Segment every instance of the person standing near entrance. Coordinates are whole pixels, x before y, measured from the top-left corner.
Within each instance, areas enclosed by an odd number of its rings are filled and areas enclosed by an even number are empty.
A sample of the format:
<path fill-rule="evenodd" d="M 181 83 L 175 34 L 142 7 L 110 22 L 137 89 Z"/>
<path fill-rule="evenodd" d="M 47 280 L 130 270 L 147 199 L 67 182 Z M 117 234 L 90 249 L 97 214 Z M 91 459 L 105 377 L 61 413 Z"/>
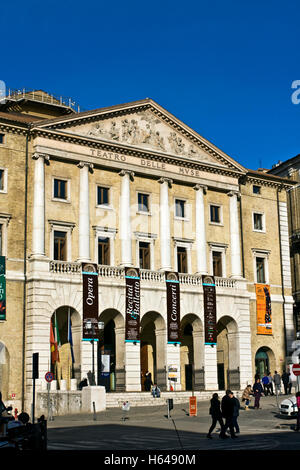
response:
<path fill-rule="evenodd" d="M 285 394 L 286 395 L 290 394 L 289 383 L 290 377 L 290 373 L 288 371 L 284 371 L 281 378 L 283 383 Z"/>
<path fill-rule="evenodd" d="M 232 419 L 235 432 L 238 434 L 240 433 L 240 430 L 238 422 L 239 411 L 240 407 L 240 403 L 237 397 L 233 396 L 234 404 L 233 419 Z"/>
<path fill-rule="evenodd" d="M 145 391 L 149 391 L 151 390 L 151 386 L 153 385 L 151 377 L 151 372 L 147 371 L 145 375 L 145 379 L 144 383 Z"/>
<path fill-rule="evenodd" d="M 275 387 L 275 391 L 276 395 L 281 393 L 281 378 L 277 371 L 276 370 L 273 378 Z"/>
<path fill-rule="evenodd" d="M 262 383 L 264 391 L 264 393 L 267 397 L 269 389 L 269 379 L 266 373 L 265 373 L 263 378 L 262 379 Z"/>
<path fill-rule="evenodd" d="M 262 386 L 259 378 L 257 378 L 255 383 L 253 386 L 253 391 L 255 399 L 254 408 L 261 409 L 260 404 L 260 399 L 263 394 L 263 388 Z"/>
<path fill-rule="evenodd" d="M 207 438 L 212 439 L 211 433 L 215 428 L 215 427 L 218 421 L 219 423 L 221 428 L 221 432 L 219 436 L 221 438 L 225 438 L 227 437 L 224 430 L 224 423 L 222 417 L 221 408 L 221 404 L 217 393 L 214 393 L 210 402 L 210 407 L 209 414 L 211 415 L 212 419 L 212 423 L 209 429 L 207 436 Z"/>

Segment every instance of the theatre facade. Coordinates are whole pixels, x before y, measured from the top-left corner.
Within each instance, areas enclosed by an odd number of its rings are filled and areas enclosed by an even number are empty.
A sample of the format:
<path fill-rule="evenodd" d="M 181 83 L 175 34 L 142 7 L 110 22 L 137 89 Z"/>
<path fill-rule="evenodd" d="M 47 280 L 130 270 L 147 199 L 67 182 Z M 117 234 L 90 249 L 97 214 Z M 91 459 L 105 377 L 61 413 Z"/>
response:
<path fill-rule="evenodd" d="M 294 183 L 264 172 L 248 170 L 152 100 L 146 100 L 84 112 L 30 118 L 30 111 L 22 112 L 25 122 L 9 121 L 10 110 L 3 111 L 1 131 L 4 137 L 0 149 L 1 166 L 6 191 L 1 194 L 2 254 L 6 262 L 6 315 L 0 324 L 0 340 L 2 344 L 1 379 L 8 399 L 15 390 L 18 397 L 29 395 L 32 383 L 31 371 L 32 354 L 38 352 L 40 378 L 50 369 L 58 373 L 51 361 L 50 342 L 50 324 L 61 354 L 58 378 L 82 380 L 94 370 L 96 384 L 104 384 L 108 391 L 143 391 L 147 371 L 162 390 L 223 390 L 229 387 L 238 390 L 253 382 L 255 373 L 284 370 L 294 337 L 293 303 L 291 288 L 286 192 Z M 86 334 L 85 328 L 91 328 L 84 320 L 84 276 L 92 271 L 97 281 L 97 312 L 93 329 Z M 20 167 L 20 177 L 24 163 L 27 181 L 18 183 L 14 168 Z M 129 279 L 136 279 L 131 292 Z M 23 237 L 23 225 L 26 221 L 27 231 Z M 19 243 L 14 242 L 17 232 Z"/>

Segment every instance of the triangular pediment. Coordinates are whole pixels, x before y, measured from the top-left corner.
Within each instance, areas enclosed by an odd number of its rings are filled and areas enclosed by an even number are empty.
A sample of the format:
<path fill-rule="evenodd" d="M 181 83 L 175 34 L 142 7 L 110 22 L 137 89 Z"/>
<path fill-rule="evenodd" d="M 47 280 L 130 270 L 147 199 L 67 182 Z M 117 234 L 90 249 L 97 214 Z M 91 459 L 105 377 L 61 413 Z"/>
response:
<path fill-rule="evenodd" d="M 234 160 L 169 113 L 150 99 L 139 102 L 131 103 L 127 105 L 115 106 L 78 114 L 69 118 L 55 119 L 42 124 L 41 128 L 60 131 L 77 136 L 83 136 L 88 139 L 109 142 L 126 147 L 168 155 L 191 160 L 192 161 L 220 167 L 227 168 L 244 172 L 244 168 Z"/>

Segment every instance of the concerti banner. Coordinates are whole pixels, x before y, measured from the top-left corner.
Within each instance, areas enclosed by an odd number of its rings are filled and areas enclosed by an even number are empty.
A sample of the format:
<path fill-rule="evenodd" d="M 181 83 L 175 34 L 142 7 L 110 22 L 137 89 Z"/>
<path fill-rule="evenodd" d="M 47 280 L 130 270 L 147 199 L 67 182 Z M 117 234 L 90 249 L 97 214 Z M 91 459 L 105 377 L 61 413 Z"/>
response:
<path fill-rule="evenodd" d="M 166 272 L 165 275 L 166 279 L 167 299 L 167 325 L 168 335 L 167 339 L 168 343 L 180 343 L 180 289 L 179 278 L 178 273 L 174 272 Z"/>
<path fill-rule="evenodd" d="M 138 268 L 125 267 L 126 296 L 126 300 L 125 329 L 125 342 L 140 342 L 140 273 Z"/>
<path fill-rule="evenodd" d="M 213 276 L 203 275 L 202 279 L 204 298 L 204 315 L 205 337 L 205 344 L 210 345 L 217 345 L 217 336 L 216 313 L 216 297 L 215 280 Z"/>
<path fill-rule="evenodd" d="M 88 263 L 82 263 L 83 289 L 83 339 L 88 341 L 93 340 L 97 340 L 99 335 L 98 326 L 98 270 L 96 264 Z"/>
<path fill-rule="evenodd" d="M 256 294 L 257 316 L 257 334 L 272 335 L 272 314 L 271 303 L 270 286 L 265 284 L 256 284 Z"/>
<path fill-rule="evenodd" d="M 4 256 L 0 256 L 0 320 L 6 320 L 6 267 L 5 258 Z"/>

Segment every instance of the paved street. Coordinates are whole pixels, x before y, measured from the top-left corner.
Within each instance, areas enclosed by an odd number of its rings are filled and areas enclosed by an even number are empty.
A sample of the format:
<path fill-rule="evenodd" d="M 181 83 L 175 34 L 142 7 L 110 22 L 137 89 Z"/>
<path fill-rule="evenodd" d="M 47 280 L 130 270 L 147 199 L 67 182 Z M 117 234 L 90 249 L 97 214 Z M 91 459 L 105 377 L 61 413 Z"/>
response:
<path fill-rule="evenodd" d="M 276 397 L 263 397 L 261 401 L 262 409 L 246 411 L 241 409 L 239 418 L 240 432 L 238 439 L 219 440 L 217 432 L 213 434 L 213 440 L 208 440 L 206 436 L 211 420 L 208 413 L 209 405 L 208 401 L 198 402 L 198 412 L 196 417 L 189 417 L 188 412 L 188 404 L 176 404 L 171 414 L 171 420 L 167 416 L 167 406 L 131 408 L 124 421 L 122 409 L 110 409 L 96 415 L 96 421 L 92 415 L 77 415 L 62 417 L 55 417 L 54 421 L 48 422 L 48 450 L 79 450 L 83 451 L 100 450 L 110 451 L 149 450 L 185 451 L 198 450 L 300 450 L 300 434 L 293 431 L 296 423 L 296 418 L 284 418 L 279 415 L 276 401 Z M 279 396 L 279 404 L 286 396 Z"/>

